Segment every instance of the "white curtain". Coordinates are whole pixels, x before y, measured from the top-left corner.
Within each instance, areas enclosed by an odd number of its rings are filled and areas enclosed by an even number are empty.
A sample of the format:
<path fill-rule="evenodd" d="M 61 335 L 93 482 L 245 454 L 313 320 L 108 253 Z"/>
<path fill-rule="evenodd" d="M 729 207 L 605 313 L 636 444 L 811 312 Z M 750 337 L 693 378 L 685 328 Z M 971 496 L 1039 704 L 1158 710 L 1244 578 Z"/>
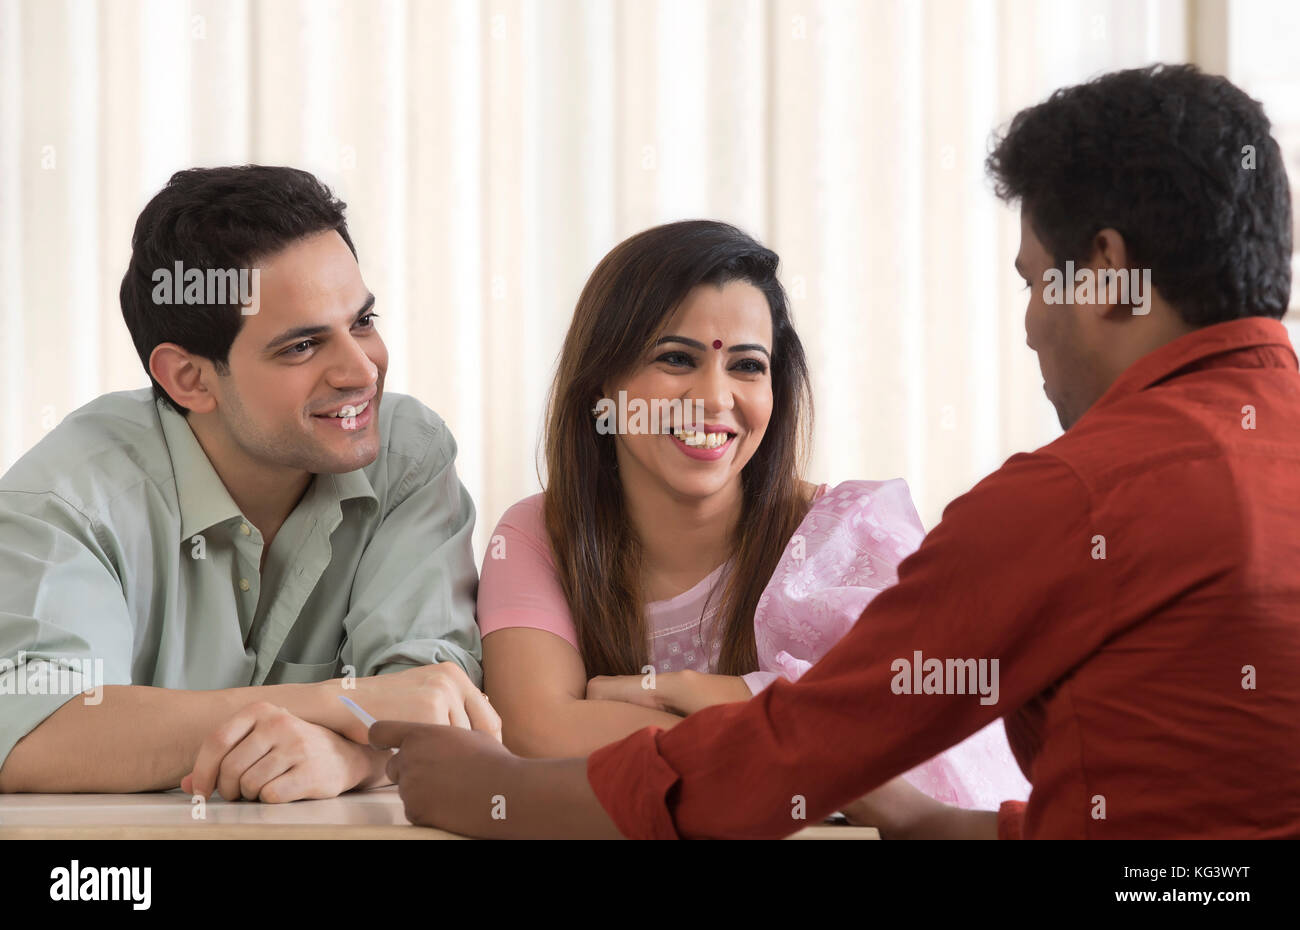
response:
<path fill-rule="evenodd" d="M 622 238 L 654 224 L 692 216 L 731 220 L 777 250 L 814 371 L 818 421 L 812 480 L 905 477 L 929 527 L 947 502 L 1016 451 L 1036 447 L 1060 433 L 1023 331 L 1023 298 L 1012 269 L 1018 218 L 994 199 L 982 172 L 990 131 L 1055 88 L 1113 68 L 1189 59 L 1192 6 L 1180 0 L 1063 3 L 1058 0 L 427 0 L 0 0 L 0 276 L 4 297 L 0 352 L 7 412 L 0 430 L 0 465 L 7 467 L 69 411 L 104 392 L 147 385 L 119 312 L 117 294 L 136 214 L 177 168 L 258 161 L 312 169 L 342 196 L 391 355 L 388 388 L 413 394 L 444 415 L 460 443 L 459 471 L 479 506 L 478 551 L 503 509 L 535 489 L 544 395 L 576 296 L 598 259 Z"/>

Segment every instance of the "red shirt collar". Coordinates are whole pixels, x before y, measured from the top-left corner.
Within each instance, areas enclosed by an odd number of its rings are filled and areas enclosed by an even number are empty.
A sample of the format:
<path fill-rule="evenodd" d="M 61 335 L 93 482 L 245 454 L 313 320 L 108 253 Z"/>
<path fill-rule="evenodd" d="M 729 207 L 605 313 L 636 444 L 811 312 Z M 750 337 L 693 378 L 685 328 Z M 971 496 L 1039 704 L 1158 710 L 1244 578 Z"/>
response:
<path fill-rule="evenodd" d="M 1280 321 L 1269 317 L 1252 316 L 1199 328 L 1156 349 L 1142 357 L 1128 367 L 1093 406 L 1099 406 L 1148 388 L 1187 369 L 1224 366 L 1298 368 L 1297 356 L 1286 328 Z M 1241 357 L 1229 359 L 1230 355 L 1253 351 L 1253 360 L 1247 361 Z"/>

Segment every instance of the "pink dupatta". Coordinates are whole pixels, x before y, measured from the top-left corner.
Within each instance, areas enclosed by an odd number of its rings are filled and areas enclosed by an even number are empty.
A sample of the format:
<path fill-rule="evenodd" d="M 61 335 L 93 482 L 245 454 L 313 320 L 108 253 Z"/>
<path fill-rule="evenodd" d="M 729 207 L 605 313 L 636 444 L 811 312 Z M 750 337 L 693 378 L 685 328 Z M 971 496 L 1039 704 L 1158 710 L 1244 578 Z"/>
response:
<path fill-rule="evenodd" d="M 743 676 L 755 694 L 778 677 L 797 680 L 845 635 L 876 595 L 897 581 L 897 565 L 919 547 L 925 533 L 904 480 L 847 481 L 819 495 L 793 537 L 761 597 L 755 615 L 755 632 L 760 671 Z M 908 782 L 937 800 L 963 807 L 996 810 L 1003 800 L 1026 800 L 1030 789 L 1009 749 L 1001 719 L 903 775 Z"/>

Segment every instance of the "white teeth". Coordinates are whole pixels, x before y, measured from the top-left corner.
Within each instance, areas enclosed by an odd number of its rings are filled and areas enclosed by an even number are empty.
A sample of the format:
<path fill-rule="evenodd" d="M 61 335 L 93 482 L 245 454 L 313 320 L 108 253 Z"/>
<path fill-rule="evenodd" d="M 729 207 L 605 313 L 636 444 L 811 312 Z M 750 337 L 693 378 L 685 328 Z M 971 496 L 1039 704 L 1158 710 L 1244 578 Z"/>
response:
<path fill-rule="evenodd" d="M 345 405 L 340 412 L 330 415 L 335 418 L 342 418 L 359 416 L 368 406 L 369 400 L 354 408 L 352 405 Z"/>
<path fill-rule="evenodd" d="M 731 438 L 729 434 L 724 432 L 716 432 L 706 433 L 702 431 L 675 429 L 674 434 L 678 440 L 682 441 L 685 445 L 695 448 L 704 448 L 713 449 L 722 446 Z"/>

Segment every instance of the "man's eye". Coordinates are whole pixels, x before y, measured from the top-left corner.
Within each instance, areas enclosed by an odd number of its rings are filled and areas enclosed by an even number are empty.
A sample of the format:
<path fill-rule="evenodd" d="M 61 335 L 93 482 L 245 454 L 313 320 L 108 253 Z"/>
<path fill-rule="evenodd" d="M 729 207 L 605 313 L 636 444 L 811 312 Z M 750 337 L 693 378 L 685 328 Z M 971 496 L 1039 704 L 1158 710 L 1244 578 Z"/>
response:
<path fill-rule="evenodd" d="M 361 326 L 364 328 L 370 328 L 374 326 L 374 321 L 380 315 L 374 312 L 369 312 L 358 320 L 356 325 Z"/>
<path fill-rule="evenodd" d="M 295 344 L 286 349 L 284 354 L 291 355 L 300 355 L 304 353 L 297 350 L 305 346 L 309 348 L 315 345 L 314 340 L 305 340 L 305 341 Z"/>

